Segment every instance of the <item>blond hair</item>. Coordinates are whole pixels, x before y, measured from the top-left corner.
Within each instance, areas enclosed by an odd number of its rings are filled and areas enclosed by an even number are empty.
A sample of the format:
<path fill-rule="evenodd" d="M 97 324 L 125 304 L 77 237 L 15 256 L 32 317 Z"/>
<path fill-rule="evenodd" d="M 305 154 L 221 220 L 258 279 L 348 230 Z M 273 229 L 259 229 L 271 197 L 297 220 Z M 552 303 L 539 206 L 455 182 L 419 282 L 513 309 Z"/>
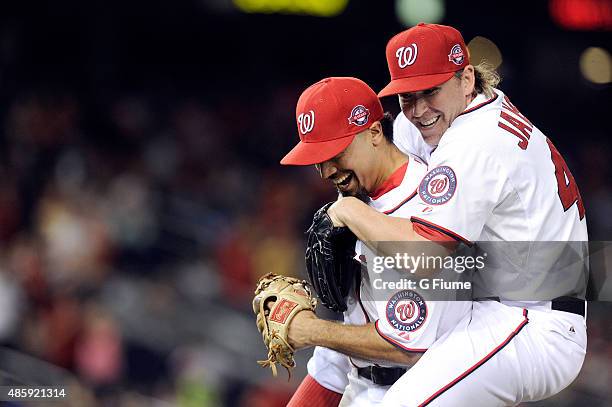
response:
<path fill-rule="evenodd" d="M 477 96 L 477 94 L 482 93 L 489 98 L 493 97 L 494 93 L 493 89 L 500 83 L 501 79 L 499 74 L 492 65 L 485 61 L 484 61 L 474 66 L 475 76 L 475 83 L 473 97 Z"/>
<path fill-rule="evenodd" d="M 474 90 L 471 97 L 475 98 L 478 94 L 483 93 L 488 98 L 493 97 L 494 93 L 493 89 L 501 82 L 501 78 L 493 66 L 485 61 L 483 61 L 477 65 L 473 66 L 475 79 Z M 455 72 L 454 76 L 460 80 L 465 69 L 463 68 Z"/>

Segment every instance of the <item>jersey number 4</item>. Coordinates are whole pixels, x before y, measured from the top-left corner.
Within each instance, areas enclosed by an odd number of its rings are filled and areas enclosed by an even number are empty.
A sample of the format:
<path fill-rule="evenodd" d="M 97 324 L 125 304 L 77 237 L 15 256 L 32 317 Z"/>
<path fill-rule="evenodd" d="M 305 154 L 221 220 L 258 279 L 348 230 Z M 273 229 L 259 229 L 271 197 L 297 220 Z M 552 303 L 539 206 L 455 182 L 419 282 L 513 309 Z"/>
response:
<path fill-rule="evenodd" d="M 551 152 L 551 158 L 555 168 L 555 174 L 558 186 L 558 193 L 562 206 L 566 212 L 573 204 L 577 204 L 580 221 L 584 218 L 585 214 L 584 205 L 576 183 L 566 163 L 551 141 L 547 137 L 547 142 Z"/>

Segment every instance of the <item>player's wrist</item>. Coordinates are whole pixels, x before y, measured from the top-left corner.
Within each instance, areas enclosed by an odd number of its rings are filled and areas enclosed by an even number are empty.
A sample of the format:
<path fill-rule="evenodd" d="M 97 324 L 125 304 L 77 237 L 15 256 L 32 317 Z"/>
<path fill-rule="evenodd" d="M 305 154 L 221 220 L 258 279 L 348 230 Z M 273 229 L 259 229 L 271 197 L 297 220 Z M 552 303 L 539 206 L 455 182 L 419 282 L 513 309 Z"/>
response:
<path fill-rule="evenodd" d="M 316 332 L 316 324 L 319 320 L 313 311 L 304 310 L 295 315 L 289 327 L 288 336 L 289 341 L 292 347 L 297 350 L 309 347 L 316 346 L 314 333 Z"/>

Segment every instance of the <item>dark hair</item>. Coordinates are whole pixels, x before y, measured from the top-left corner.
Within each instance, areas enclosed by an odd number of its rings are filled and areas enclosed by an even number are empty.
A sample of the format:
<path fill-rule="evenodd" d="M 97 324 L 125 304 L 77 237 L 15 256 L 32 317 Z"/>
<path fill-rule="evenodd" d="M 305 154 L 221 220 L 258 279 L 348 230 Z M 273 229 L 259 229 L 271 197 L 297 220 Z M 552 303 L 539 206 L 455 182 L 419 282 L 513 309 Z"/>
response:
<path fill-rule="evenodd" d="M 380 120 L 381 125 L 384 137 L 386 138 L 388 142 L 393 143 L 393 127 L 394 119 L 393 115 L 389 112 L 385 112 L 383 116 Z"/>

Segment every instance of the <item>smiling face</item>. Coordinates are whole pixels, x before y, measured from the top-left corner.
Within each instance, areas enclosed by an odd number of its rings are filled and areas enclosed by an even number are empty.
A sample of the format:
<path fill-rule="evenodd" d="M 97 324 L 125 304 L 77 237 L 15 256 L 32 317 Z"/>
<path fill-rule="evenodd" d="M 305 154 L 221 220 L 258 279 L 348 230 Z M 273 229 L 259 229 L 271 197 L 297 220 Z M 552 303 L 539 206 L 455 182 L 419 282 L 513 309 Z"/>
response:
<path fill-rule="evenodd" d="M 442 136 L 459 114 L 464 111 L 473 98 L 472 94 L 474 89 L 474 71 L 472 66 L 468 65 L 461 73 L 452 77 L 441 85 L 422 91 L 399 94 L 400 105 L 404 114 L 420 131 L 425 142 L 432 146 L 437 146 Z"/>
<path fill-rule="evenodd" d="M 377 175 L 378 161 L 371 141 L 372 137 L 370 129 L 356 135 L 351 144 L 343 151 L 332 159 L 316 165 L 318 171 L 322 178 L 331 181 L 338 190 L 344 196 L 353 196 L 365 201 L 369 200 L 368 193 L 374 190 L 377 182 Z"/>

